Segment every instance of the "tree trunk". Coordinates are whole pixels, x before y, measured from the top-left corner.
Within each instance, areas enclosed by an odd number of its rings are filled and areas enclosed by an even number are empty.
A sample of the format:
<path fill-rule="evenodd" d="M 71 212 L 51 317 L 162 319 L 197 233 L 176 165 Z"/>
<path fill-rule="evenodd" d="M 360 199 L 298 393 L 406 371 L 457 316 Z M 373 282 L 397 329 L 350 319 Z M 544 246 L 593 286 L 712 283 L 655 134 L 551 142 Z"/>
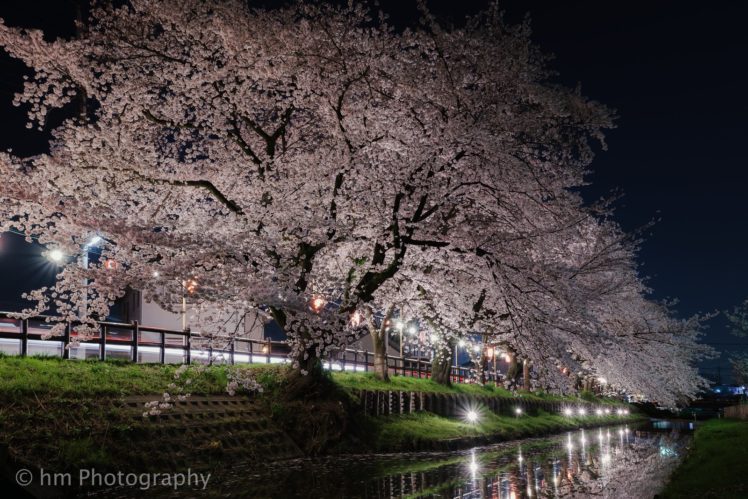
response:
<path fill-rule="evenodd" d="M 523 389 L 526 391 L 530 391 L 531 388 L 530 383 L 530 376 L 529 361 L 526 359 L 524 359 L 523 364 Z"/>
<path fill-rule="evenodd" d="M 387 325 L 391 317 L 395 305 L 390 305 L 386 311 L 378 328 L 377 326 L 373 311 L 370 307 L 367 307 L 365 315 L 367 325 L 372 341 L 374 353 L 374 373 L 376 378 L 385 381 L 389 381 L 389 376 L 387 364 L 387 333 L 388 329 Z"/>
<path fill-rule="evenodd" d="M 372 340 L 374 357 L 373 361 L 374 365 L 373 370 L 376 378 L 385 381 L 389 381 L 389 375 L 387 365 L 387 334 L 386 330 L 378 330 L 375 328 L 370 328 L 370 332 Z"/>
<path fill-rule="evenodd" d="M 453 352 L 453 345 L 450 344 L 448 347 L 437 349 L 432 364 L 432 380 L 439 384 L 448 386 L 451 385 L 451 372 Z"/>
<path fill-rule="evenodd" d="M 519 376 L 519 370 L 516 353 L 511 347 L 507 346 L 507 351 L 510 357 L 509 365 L 507 373 L 507 380 L 513 384 Z"/>

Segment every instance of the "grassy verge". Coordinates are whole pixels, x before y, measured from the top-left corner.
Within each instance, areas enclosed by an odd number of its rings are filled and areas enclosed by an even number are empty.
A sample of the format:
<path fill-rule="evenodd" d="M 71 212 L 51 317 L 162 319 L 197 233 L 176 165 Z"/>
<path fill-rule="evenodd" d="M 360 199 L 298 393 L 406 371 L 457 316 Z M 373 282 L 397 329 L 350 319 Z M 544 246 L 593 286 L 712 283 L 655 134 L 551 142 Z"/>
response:
<path fill-rule="evenodd" d="M 539 436 L 567 430 L 575 430 L 581 427 L 637 421 L 641 417 L 634 415 L 624 418 L 613 416 L 594 416 L 570 418 L 541 411 L 538 416 L 504 417 L 487 411 L 482 414 L 478 422 L 473 424 L 461 420 L 442 417 L 429 413 L 417 413 L 408 415 L 373 418 L 368 418 L 373 444 L 377 450 L 396 451 L 438 447 L 438 444 L 453 440 L 470 439 L 511 440 L 531 436 Z"/>
<path fill-rule="evenodd" d="M 334 372 L 332 376 L 333 381 L 345 390 L 369 390 L 373 391 L 382 390 L 410 391 L 436 393 L 467 394 L 481 396 L 493 396 L 511 398 L 518 396 L 526 400 L 548 400 L 567 401 L 571 403 L 583 400 L 598 403 L 602 403 L 621 406 L 621 402 L 609 399 L 589 397 L 580 398 L 572 397 L 566 397 L 538 392 L 525 392 L 521 391 L 516 395 L 506 389 L 489 384 L 484 385 L 474 384 L 454 384 L 450 386 L 441 385 L 425 378 L 416 378 L 404 376 L 391 376 L 390 381 L 386 382 L 376 379 L 372 373 L 350 373 Z"/>
<path fill-rule="evenodd" d="M 684 461 L 671 477 L 669 484 L 659 497 L 666 499 L 697 498 L 718 498 L 723 499 L 748 497 L 748 422 L 718 419 L 709 421 L 697 428 L 691 450 Z"/>

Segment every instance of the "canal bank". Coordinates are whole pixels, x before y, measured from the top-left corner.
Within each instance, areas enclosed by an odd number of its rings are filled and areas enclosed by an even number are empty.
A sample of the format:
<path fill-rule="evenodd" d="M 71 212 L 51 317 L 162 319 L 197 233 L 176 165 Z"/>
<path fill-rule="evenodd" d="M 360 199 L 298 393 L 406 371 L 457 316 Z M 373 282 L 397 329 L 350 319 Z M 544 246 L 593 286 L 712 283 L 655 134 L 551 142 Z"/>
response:
<path fill-rule="evenodd" d="M 634 416 L 615 415 L 616 404 L 527 394 L 516 398 L 496 387 L 460 386 L 449 388 L 423 380 L 394 379 L 389 388 L 406 388 L 409 400 L 421 401 L 415 411 L 393 410 L 393 400 L 402 401 L 405 390 L 379 390 L 379 383 L 364 376 L 325 377 L 322 383 L 309 384 L 309 378 L 295 376 L 283 366 L 252 366 L 252 375 L 263 387 L 263 393 L 226 395 L 226 385 L 237 375 L 224 365 L 182 373 L 180 379 L 189 379 L 189 397 L 181 402 L 176 394 L 181 388 L 172 386 L 178 367 L 104 362 L 80 362 L 46 359 L 0 357 L 0 442 L 6 444 L 10 466 L 66 471 L 89 467 L 106 470 L 168 470 L 188 467 L 219 471 L 234 462 L 279 461 L 328 454 L 416 450 L 452 450 L 475 445 L 623 421 Z M 390 401 L 386 412 L 374 415 L 364 400 L 376 392 Z M 170 391 L 171 407 L 144 418 L 145 403 L 163 401 L 164 391 Z M 477 417 L 470 421 L 456 414 L 438 415 L 440 411 L 453 411 L 457 405 L 444 402 L 458 400 Z M 572 415 L 557 414 L 562 407 L 575 411 Z M 598 417 L 595 406 L 604 411 Z"/>
<path fill-rule="evenodd" d="M 743 499 L 748 497 L 748 421 L 721 419 L 712 419 L 697 426 L 692 444 L 689 449 L 683 462 L 672 475 L 667 486 L 658 499 L 715 498 L 726 499 Z"/>

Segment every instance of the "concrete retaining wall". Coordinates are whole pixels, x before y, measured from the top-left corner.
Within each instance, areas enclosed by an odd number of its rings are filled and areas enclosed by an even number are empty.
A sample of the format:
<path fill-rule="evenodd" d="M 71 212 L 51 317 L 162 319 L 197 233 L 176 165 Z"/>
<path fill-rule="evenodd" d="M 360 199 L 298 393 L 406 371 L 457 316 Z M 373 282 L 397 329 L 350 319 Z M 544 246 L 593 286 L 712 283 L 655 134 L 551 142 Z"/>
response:
<path fill-rule="evenodd" d="M 521 398 L 509 398 L 471 395 L 397 391 L 373 391 L 361 390 L 358 395 L 365 414 L 375 416 L 384 416 L 398 414 L 408 414 L 420 411 L 427 411 L 441 416 L 454 418 L 461 417 L 470 409 L 477 409 L 488 410 L 499 415 L 514 416 L 517 408 L 521 409 L 523 414 L 537 415 L 539 410 L 551 413 L 561 413 L 565 407 L 573 407 L 575 411 L 581 408 L 585 408 L 592 415 L 596 409 L 611 407 L 582 401 L 572 403 L 552 401 L 525 400 Z"/>

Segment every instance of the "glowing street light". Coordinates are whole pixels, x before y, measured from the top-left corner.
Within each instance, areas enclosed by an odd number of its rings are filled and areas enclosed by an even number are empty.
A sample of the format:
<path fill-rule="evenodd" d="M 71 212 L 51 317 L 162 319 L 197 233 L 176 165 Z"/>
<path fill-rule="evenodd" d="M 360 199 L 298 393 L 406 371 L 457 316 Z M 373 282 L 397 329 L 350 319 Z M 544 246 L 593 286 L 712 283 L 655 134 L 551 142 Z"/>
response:
<path fill-rule="evenodd" d="M 362 317 L 360 312 L 359 311 L 355 311 L 351 316 L 350 318 L 350 322 L 353 327 L 357 327 L 361 324 L 362 320 Z"/>
<path fill-rule="evenodd" d="M 417 328 L 415 326 L 411 326 L 408 331 L 411 335 L 416 335 L 417 333 Z"/>
<path fill-rule="evenodd" d="M 95 235 L 94 235 L 86 245 L 86 247 L 91 247 L 95 246 L 101 242 L 103 240 L 101 236 Z"/>
<path fill-rule="evenodd" d="M 314 296 L 312 299 L 311 303 L 311 307 L 314 312 L 317 313 L 325 306 L 326 302 L 324 298 L 320 296 Z"/>
<path fill-rule="evenodd" d="M 465 414 L 465 420 L 470 423 L 472 424 L 477 423 L 479 417 L 478 413 L 474 410 L 470 409 L 472 410 L 468 410 Z"/>
<path fill-rule="evenodd" d="M 160 275 L 159 271 L 156 270 L 155 272 L 154 270 L 152 274 L 154 278 L 158 278 Z"/>
<path fill-rule="evenodd" d="M 458 342 L 458 346 L 461 348 L 464 348 L 466 344 L 464 340 L 460 339 Z"/>
<path fill-rule="evenodd" d="M 48 258 L 53 262 L 58 264 L 62 262 L 64 260 L 65 256 L 65 255 L 61 250 L 57 249 L 52 249 L 48 254 Z"/>
<path fill-rule="evenodd" d="M 477 344 L 474 347 L 474 351 L 475 353 L 479 353 L 481 350 L 481 346 Z"/>

